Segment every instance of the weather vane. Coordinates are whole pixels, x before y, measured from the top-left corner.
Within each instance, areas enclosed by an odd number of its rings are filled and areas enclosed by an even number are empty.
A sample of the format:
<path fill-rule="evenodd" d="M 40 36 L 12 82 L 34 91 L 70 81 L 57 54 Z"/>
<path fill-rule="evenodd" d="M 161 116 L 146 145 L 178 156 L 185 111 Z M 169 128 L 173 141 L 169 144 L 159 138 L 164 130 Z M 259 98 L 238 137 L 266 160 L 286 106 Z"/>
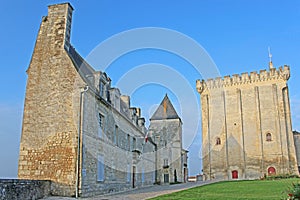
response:
<path fill-rule="evenodd" d="M 268 47 L 269 63 L 269 68 L 271 69 L 275 67 L 273 67 L 272 58 L 272 53 L 271 55 L 270 47 Z"/>

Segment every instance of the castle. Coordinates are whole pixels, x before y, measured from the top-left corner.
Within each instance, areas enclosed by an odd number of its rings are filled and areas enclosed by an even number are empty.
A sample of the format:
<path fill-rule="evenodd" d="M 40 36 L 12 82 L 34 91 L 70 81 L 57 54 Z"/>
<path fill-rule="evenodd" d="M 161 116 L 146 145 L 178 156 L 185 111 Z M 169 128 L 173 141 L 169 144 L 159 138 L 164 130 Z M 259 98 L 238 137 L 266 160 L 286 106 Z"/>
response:
<path fill-rule="evenodd" d="M 22 179 L 43 180 L 51 180 L 52 195 L 77 196 L 89 196 L 120 191 L 147 185 L 186 181 L 188 172 L 187 159 L 187 151 L 182 148 L 182 122 L 167 95 L 150 119 L 150 125 L 147 130 L 140 108 L 130 106 L 130 96 L 122 95 L 119 89 L 111 86 L 111 80 L 105 72 L 96 71 L 81 57 L 70 43 L 71 26 L 73 7 L 68 3 L 49 5 L 47 16 L 43 17 L 33 53 L 27 73 L 28 73 L 19 159 L 18 177 Z M 260 178 L 266 175 L 287 174 L 299 175 L 297 166 L 300 166 L 300 134 L 292 131 L 290 107 L 287 82 L 290 76 L 289 66 L 275 68 L 270 64 L 270 69 L 238 75 L 220 77 L 196 82 L 196 88 L 201 96 L 203 172 L 206 180 L 219 179 L 227 180 Z"/>
<path fill-rule="evenodd" d="M 27 73 L 28 74 L 20 148 L 18 174 L 19 179 L 44 180 L 51 180 L 51 190 L 52 195 L 75 196 L 87 196 L 115 192 L 156 183 L 186 182 L 187 178 L 187 151 L 182 148 L 182 123 L 167 95 L 151 118 L 149 131 L 145 126 L 145 120 L 141 115 L 141 109 L 131 106 L 129 96 L 122 95 L 119 89 L 111 86 L 111 80 L 105 72 L 95 71 L 77 52 L 70 43 L 71 26 L 73 7 L 68 3 L 49 5 L 47 16 L 43 17 L 38 34 L 34 50 Z"/>
<path fill-rule="evenodd" d="M 277 69 L 273 67 L 272 61 L 269 62 L 270 70 L 260 70 L 260 73 L 254 72 L 231 76 L 220 77 L 203 81 L 197 80 L 196 85 L 198 91 L 201 97 L 202 119 L 202 136 L 203 170 L 204 175 L 207 180 L 216 179 L 223 179 L 227 180 L 238 179 L 255 179 L 263 177 L 267 175 L 285 174 L 298 175 L 297 161 L 295 147 L 299 150 L 299 143 L 293 141 L 299 141 L 299 136 L 292 133 L 290 106 L 287 82 L 290 76 L 290 70 L 288 66 L 281 67 Z"/>

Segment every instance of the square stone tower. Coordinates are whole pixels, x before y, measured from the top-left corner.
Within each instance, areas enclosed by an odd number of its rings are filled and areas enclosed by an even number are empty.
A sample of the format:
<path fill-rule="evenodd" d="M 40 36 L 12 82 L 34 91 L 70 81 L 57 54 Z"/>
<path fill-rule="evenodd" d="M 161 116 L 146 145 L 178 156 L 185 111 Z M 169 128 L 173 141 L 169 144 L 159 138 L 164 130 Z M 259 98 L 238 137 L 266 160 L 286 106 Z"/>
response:
<path fill-rule="evenodd" d="M 182 182 L 186 182 L 188 173 L 187 162 L 187 151 L 182 148 L 182 122 L 167 95 L 166 95 L 157 109 L 154 113 L 150 120 L 149 132 L 151 135 L 151 137 L 157 145 L 157 181 L 160 183 Z"/>
<path fill-rule="evenodd" d="M 201 96 L 202 123 L 203 172 L 207 180 L 216 179 L 254 179 L 262 177 L 266 175 L 285 174 L 298 174 L 296 156 L 292 131 L 289 99 L 287 82 L 290 76 L 290 70 L 287 65 L 278 69 L 262 70 L 258 73 L 254 72 L 249 73 L 244 73 L 240 75 L 226 76 L 222 78 L 209 79 L 205 81 L 196 80 L 197 89 Z"/>

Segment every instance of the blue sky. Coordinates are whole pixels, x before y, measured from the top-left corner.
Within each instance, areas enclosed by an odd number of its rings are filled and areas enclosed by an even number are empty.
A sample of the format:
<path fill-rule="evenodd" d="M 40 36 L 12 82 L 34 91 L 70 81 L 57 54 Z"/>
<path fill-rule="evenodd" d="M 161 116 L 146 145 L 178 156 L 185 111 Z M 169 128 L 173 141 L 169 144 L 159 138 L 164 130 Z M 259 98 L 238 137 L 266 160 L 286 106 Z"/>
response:
<path fill-rule="evenodd" d="M 191 38 L 203 47 L 215 63 L 221 76 L 246 72 L 256 71 L 268 68 L 268 45 L 272 48 L 273 62 L 276 67 L 286 64 L 291 66 L 291 77 L 289 81 L 289 86 L 291 102 L 293 129 L 300 130 L 300 69 L 300 8 L 300 1 L 295 0 L 283 1 L 254 0 L 250 1 L 238 0 L 212 0 L 168 1 L 154 0 L 150 1 L 130 0 L 88 0 L 86 1 L 70 1 L 74 9 L 71 36 L 71 43 L 83 57 L 88 56 L 100 43 L 114 35 L 130 29 L 148 27 L 159 27 L 174 30 Z M 37 1 L 30 0 L 20 1 L 2 1 L 0 9 L 0 22 L 1 26 L 0 39 L 1 72 L 0 85 L 1 89 L 0 98 L 0 177 L 16 177 L 19 146 L 21 134 L 22 114 L 27 77 L 25 72 L 29 65 L 42 16 L 47 15 L 47 5 L 62 2 L 49 0 Z M 185 78 L 195 94 L 195 80 L 201 78 L 199 72 L 188 62 L 177 55 L 157 49 L 144 49 L 131 52 L 118 58 L 107 68 L 107 72 L 115 85 L 126 74 L 139 66 L 150 63 L 157 63 L 167 66 L 173 71 Z M 166 84 L 150 83 L 137 88 L 132 94 L 132 105 L 142 107 L 144 116 L 148 119 L 155 108 L 155 104 L 159 104 L 167 92 L 179 113 L 185 109 L 192 114 L 198 110 L 188 109 L 183 98 L 176 94 L 187 89 L 179 86 L 172 90 Z M 201 165 L 199 153 L 200 143 L 200 127 L 194 136 L 192 144 L 184 145 L 190 150 L 189 161 L 191 174 L 199 173 Z M 190 132 L 189 123 L 192 119 L 187 116 L 182 118 L 186 132 Z M 126 91 L 126 88 L 120 87 L 121 91 Z M 170 82 L 177 82 L 170 77 Z M 191 138 L 184 138 L 185 142 Z M 191 133 L 182 133 L 187 136 Z M 160 72 L 154 71 L 152 75 Z M 174 45 L 178 44 L 174 40 Z"/>

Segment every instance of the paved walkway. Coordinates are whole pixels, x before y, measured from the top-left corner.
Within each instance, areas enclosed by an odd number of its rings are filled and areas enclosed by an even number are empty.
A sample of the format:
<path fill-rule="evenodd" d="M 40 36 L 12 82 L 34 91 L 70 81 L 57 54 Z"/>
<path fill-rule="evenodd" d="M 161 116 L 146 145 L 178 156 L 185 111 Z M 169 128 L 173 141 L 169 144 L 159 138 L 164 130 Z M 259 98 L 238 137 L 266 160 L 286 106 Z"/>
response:
<path fill-rule="evenodd" d="M 202 181 L 200 182 L 191 182 L 183 184 L 165 185 L 158 185 L 141 188 L 123 192 L 115 194 L 106 195 L 102 195 L 93 197 L 85 198 L 80 198 L 78 199 L 85 200 L 139 200 L 151 198 L 159 196 L 165 194 L 167 194 L 199 186 L 206 185 L 217 181 Z M 44 200 L 73 200 L 76 198 L 60 197 L 46 197 L 48 198 L 44 198 Z"/>

